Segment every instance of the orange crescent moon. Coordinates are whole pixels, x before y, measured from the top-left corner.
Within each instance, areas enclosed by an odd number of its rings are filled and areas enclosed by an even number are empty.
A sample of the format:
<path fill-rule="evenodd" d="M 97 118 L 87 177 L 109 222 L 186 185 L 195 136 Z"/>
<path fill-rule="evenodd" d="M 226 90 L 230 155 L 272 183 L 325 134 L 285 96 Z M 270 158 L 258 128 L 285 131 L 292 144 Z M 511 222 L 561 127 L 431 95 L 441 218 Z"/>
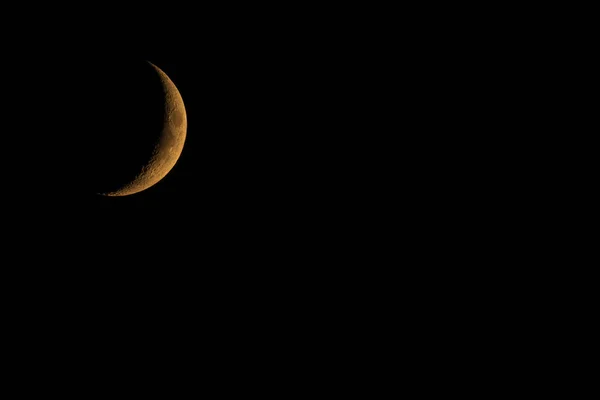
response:
<path fill-rule="evenodd" d="M 134 179 L 117 190 L 107 193 L 102 193 L 102 195 L 109 196 L 126 196 L 140 192 L 154 185 L 164 178 L 172 169 L 181 155 L 186 137 L 187 127 L 187 116 L 182 97 L 174 83 L 171 80 L 162 70 L 153 64 L 149 63 L 154 69 L 160 78 L 164 96 L 164 114 L 165 116 L 162 131 L 148 162 Z"/>

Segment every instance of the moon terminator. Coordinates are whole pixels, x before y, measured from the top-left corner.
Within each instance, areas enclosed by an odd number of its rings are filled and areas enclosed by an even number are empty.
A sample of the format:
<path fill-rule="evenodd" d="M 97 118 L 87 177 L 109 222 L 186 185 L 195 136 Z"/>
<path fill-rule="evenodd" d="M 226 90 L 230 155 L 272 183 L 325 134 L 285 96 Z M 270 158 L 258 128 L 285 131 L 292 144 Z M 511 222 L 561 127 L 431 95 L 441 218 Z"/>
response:
<path fill-rule="evenodd" d="M 161 132 L 155 144 L 146 164 L 142 166 L 138 174 L 130 182 L 122 183 L 118 189 L 99 194 L 106 196 L 125 196 L 137 193 L 147 189 L 162 180 L 172 169 L 181 155 L 186 137 L 187 129 L 187 116 L 182 97 L 174 83 L 163 71 L 152 63 L 148 62 L 159 77 L 164 99 L 164 118 Z"/>

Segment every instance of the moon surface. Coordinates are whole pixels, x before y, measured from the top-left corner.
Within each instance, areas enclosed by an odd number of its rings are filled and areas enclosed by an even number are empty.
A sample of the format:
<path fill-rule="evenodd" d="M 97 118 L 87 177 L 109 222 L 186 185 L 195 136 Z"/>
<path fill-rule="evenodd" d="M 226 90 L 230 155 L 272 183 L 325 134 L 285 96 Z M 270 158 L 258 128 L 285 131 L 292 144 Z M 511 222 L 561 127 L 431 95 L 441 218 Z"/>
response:
<path fill-rule="evenodd" d="M 138 171 L 130 181 L 118 183 L 117 188 L 98 194 L 106 196 L 128 196 L 146 190 L 160 181 L 171 171 L 181 155 L 186 137 L 187 127 L 187 116 L 182 97 L 174 83 L 160 68 L 151 63 L 146 62 L 158 76 L 162 92 L 161 98 L 162 120 L 162 126 L 158 135 L 147 135 L 152 142 L 145 157 L 145 163 L 140 164 Z M 156 84 L 154 81 L 147 84 Z M 113 145 L 118 146 L 118 141 Z"/>

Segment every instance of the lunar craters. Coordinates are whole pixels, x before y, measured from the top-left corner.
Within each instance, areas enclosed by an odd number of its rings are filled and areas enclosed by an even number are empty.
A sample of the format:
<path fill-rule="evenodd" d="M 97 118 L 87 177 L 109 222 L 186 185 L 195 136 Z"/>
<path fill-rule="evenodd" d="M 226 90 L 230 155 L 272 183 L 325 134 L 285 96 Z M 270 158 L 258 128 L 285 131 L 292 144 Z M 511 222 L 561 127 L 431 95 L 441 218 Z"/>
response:
<path fill-rule="evenodd" d="M 140 173 L 130 182 L 124 185 L 118 190 L 105 194 L 108 196 L 124 196 L 140 192 L 154 185 L 166 176 L 175 165 L 182 151 L 186 136 L 187 124 L 187 118 L 183 101 L 179 92 L 174 84 L 163 71 L 154 65 L 150 64 L 159 75 L 164 95 L 164 118 L 162 132 L 149 160 L 146 165 L 142 167 Z"/>
<path fill-rule="evenodd" d="M 181 126 L 183 124 L 184 120 L 184 116 L 181 110 L 177 109 L 173 111 L 169 117 L 169 120 L 173 126 L 177 128 Z"/>

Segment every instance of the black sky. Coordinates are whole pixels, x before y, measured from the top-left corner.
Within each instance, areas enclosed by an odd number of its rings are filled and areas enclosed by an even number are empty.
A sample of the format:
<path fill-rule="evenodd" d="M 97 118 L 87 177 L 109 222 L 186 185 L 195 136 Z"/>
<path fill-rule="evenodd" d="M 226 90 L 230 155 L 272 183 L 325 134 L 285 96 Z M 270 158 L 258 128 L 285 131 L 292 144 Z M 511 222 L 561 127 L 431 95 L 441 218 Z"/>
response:
<path fill-rule="evenodd" d="M 353 29 L 351 21 L 338 18 L 333 26 L 327 16 L 319 12 L 308 22 L 299 14 L 276 19 L 247 20 L 241 11 L 234 17 L 228 12 L 206 26 L 201 24 L 181 49 L 176 42 L 144 40 L 113 52 L 91 51 L 49 43 L 37 46 L 49 51 L 11 57 L 10 68 L 17 78 L 9 86 L 28 107 L 14 107 L 26 123 L 15 140 L 20 144 L 32 142 L 31 154 L 10 155 L 22 164 L 9 178 L 16 187 L 9 201 L 31 228 L 55 232 L 63 243 L 87 244 L 99 254 L 116 261 L 122 248 L 149 261 L 155 252 L 200 263 L 209 260 L 246 260 L 293 263 L 305 261 L 326 249 L 331 256 L 357 237 L 361 225 L 376 218 L 377 189 L 393 190 L 393 185 L 381 181 L 390 158 L 374 156 L 378 134 L 391 135 L 377 115 L 394 107 L 389 102 L 376 111 L 374 105 L 383 103 L 369 91 L 381 87 L 373 55 L 389 53 Z M 178 163 L 161 182 L 141 193 L 120 198 L 108 198 L 78 193 L 87 181 L 85 174 L 79 174 L 78 162 L 87 161 L 79 143 L 89 130 L 98 129 L 99 122 L 82 113 L 77 94 L 93 99 L 94 90 L 86 91 L 86 81 L 110 91 L 110 84 L 96 64 L 108 65 L 116 75 L 120 66 L 133 60 L 148 60 L 163 70 L 177 86 L 185 103 L 188 120 L 187 139 Z M 56 184 L 55 166 L 76 180 Z M 100 120 L 105 127 L 123 118 L 108 111 Z"/>
<path fill-rule="evenodd" d="M 505 274 L 505 264 L 519 269 L 524 259 L 508 250 L 517 242 L 527 248 L 533 237 L 521 218 L 526 191 L 515 190 L 515 180 L 528 188 L 535 179 L 523 179 L 511 156 L 528 132 L 514 117 L 521 88 L 511 88 L 504 62 L 520 74 L 522 58 L 504 56 L 482 32 L 430 4 L 422 14 L 377 9 L 367 16 L 360 6 L 342 6 L 278 9 L 227 5 L 218 14 L 202 8 L 188 25 L 175 18 L 182 10 L 169 6 L 163 20 L 176 20 L 179 26 L 149 25 L 138 33 L 155 32 L 166 40 L 129 41 L 117 51 L 104 52 L 45 39 L 24 51 L 9 51 L 1 64 L 4 102 L 2 113 L 2 245 L 4 270 L 21 278 L 3 280 L 17 295 L 8 295 L 8 310 L 29 302 L 51 320 L 31 332 L 64 331 L 55 316 L 63 312 L 75 327 L 66 337 L 100 331 L 104 338 L 89 340 L 82 348 L 94 347 L 112 335 L 126 347 L 152 337 L 142 351 L 153 358 L 155 343 L 186 356 L 192 347 L 215 352 L 220 362 L 252 373 L 263 359 L 282 373 L 310 381 L 315 368 L 331 369 L 333 358 L 353 368 L 357 346 L 386 355 L 375 347 L 399 316 L 401 329 L 426 341 L 417 351 L 439 342 L 442 330 L 465 332 L 456 315 L 466 309 L 471 325 L 490 310 L 480 294 L 505 277 L 521 282 L 522 275 Z M 187 139 L 178 163 L 163 180 L 142 193 L 118 199 L 89 195 L 87 136 L 126 117 L 111 109 L 110 96 L 95 97 L 96 89 L 106 94 L 112 85 L 98 65 L 99 60 L 115 74 L 133 60 L 148 60 L 163 70 L 177 86 L 185 103 L 188 121 Z M 278 367 L 304 359 L 300 374 Z M 128 325 L 143 325 L 130 339 L 123 341 Z M 31 312 L 19 312 L 22 319 L 37 320 Z M 265 348 L 278 356 L 265 359 Z M 226 386 L 236 385 L 225 372 Z M 116 86 L 114 96 L 126 104 Z M 509 30 L 503 22 L 497 33 Z M 452 301 L 463 297 L 465 306 Z M 305 386 L 303 381 L 286 389 Z"/>
<path fill-rule="evenodd" d="M 351 135 L 336 130 L 333 120 L 322 118 L 339 110 L 331 99 L 336 78 L 328 79 L 323 74 L 332 74 L 320 56 L 306 57 L 289 41 L 246 43 L 241 40 L 226 48 L 207 49 L 206 56 L 177 57 L 152 52 L 107 56 L 101 59 L 93 57 L 56 57 L 50 65 L 44 58 L 14 59 L 13 72 L 19 79 L 10 87 L 27 106 L 17 111 L 26 123 L 14 140 L 22 146 L 32 141 L 26 154 L 12 154 L 10 160 L 22 164 L 7 177 L 16 189 L 7 200 L 34 229 L 62 226 L 56 231 L 73 242 L 106 243 L 100 247 L 113 256 L 118 252 L 110 244 L 116 236 L 121 242 L 144 247 L 180 242 L 217 245 L 230 255 L 241 256 L 240 252 L 269 248 L 272 255 L 308 236 L 320 235 L 344 208 L 344 202 L 330 195 L 349 178 L 339 161 L 345 140 L 353 140 Z M 181 157 L 170 173 L 156 185 L 138 194 L 117 198 L 108 198 L 90 194 L 89 177 L 81 166 L 89 162 L 90 136 L 121 127 L 127 117 L 119 87 L 105 75 L 113 77 L 133 61 L 147 60 L 161 68 L 173 81 L 182 95 L 188 116 L 187 138 Z M 118 106 L 112 106 L 110 96 L 113 92 Z"/>

